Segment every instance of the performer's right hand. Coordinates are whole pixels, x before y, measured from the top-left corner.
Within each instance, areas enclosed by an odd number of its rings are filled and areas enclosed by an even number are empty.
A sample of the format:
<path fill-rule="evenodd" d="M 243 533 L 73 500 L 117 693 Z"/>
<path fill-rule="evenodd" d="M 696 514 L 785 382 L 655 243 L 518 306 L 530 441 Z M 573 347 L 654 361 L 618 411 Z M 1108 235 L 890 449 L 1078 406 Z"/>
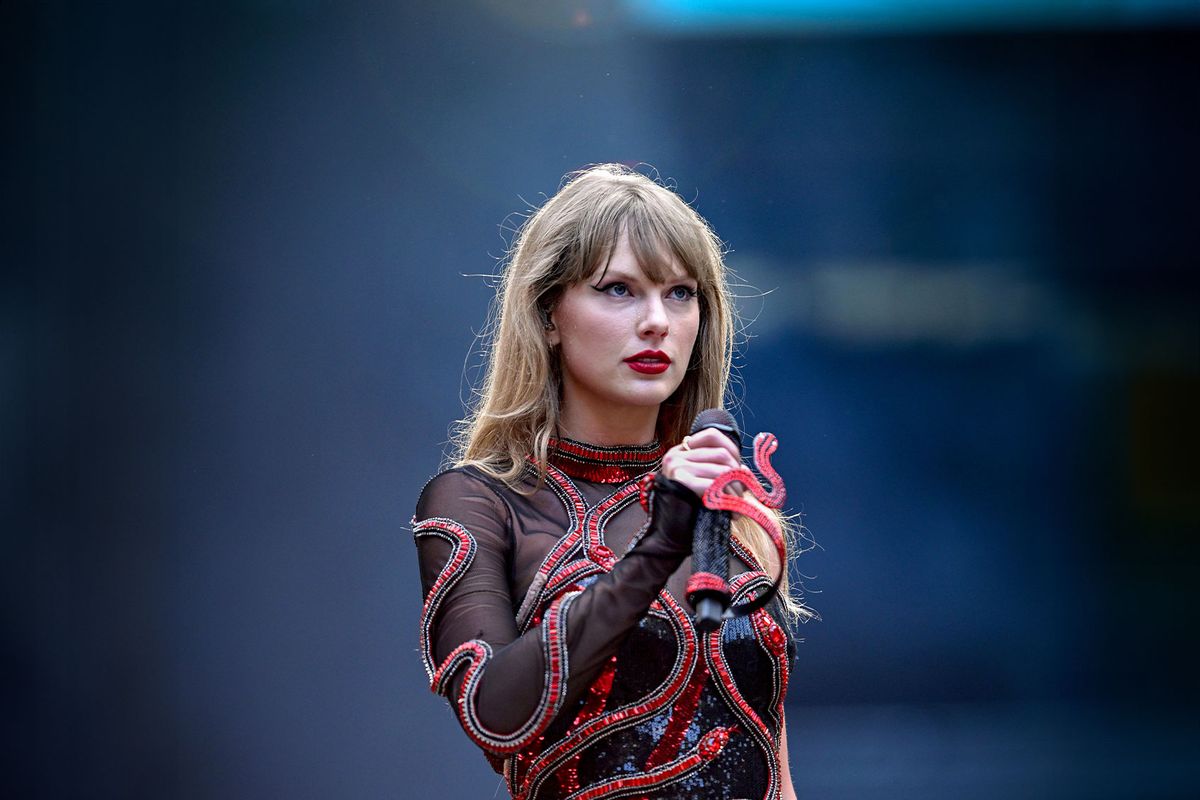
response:
<path fill-rule="evenodd" d="M 684 438 L 682 443 L 668 450 L 663 458 L 661 472 L 666 477 L 680 482 L 701 497 L 716 477 L 742 465 L 738 448 L 728 436 L 714 428 L 707 428 Z M 735 483 L 730 487 L 741 487 Z"/>

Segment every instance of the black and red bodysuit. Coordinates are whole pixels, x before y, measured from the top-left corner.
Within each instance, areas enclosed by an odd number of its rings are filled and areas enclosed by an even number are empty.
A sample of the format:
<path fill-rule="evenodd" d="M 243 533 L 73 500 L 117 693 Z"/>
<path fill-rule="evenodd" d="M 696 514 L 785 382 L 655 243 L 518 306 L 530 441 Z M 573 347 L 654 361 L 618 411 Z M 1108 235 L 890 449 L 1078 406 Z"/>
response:
<path fill-rule="evenodd" d="M 795 643 L 775 601 L 751 615 L 727 621 L 716 632 L 701 635 L 694 627 L 684 588 L 691 571 L 691 537 L 699 500 L 687 487 L 655 474 L 664 449 L 657 444 L 607 449 L 565 439 L 553 442 L 546 480 L 539 486 L 534 466 L 528 466 L 521 492 L 468 466 L 443 472 L 424 486 L 413 522 L 425 601 L 421 625 L 421 650 L 433 689 L 449 697 L 461 723 L 520 800 L 593 800 L 610 797 L 697 799 L 777 798 L 780 792 L 779 749 L 783 704 Z M 730 583 L 737 601 L 771 584 L 742 545 L 734 541 Z"/>

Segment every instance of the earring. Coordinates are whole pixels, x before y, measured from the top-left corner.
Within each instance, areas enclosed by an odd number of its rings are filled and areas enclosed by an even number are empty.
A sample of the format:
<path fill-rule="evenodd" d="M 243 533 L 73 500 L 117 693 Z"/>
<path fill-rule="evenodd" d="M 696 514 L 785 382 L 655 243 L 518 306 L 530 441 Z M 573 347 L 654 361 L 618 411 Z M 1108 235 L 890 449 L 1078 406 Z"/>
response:
<path fill-rule="evenodd" d="M 547 318 L 543 321 L 542 325 L 544 330 L 548 332 L 550 331 L 554 331 L 556 328 L 555 324 Z"/>

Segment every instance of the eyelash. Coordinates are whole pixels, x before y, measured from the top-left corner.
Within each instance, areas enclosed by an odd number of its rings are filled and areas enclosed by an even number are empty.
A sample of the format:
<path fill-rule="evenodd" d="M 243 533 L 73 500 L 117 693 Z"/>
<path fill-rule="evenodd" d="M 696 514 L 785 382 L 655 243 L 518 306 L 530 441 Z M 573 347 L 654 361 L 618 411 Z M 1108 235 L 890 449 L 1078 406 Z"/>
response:
<path fill-rule="evenodd" d="M 611 294 L 610 290 L 616 287 L 623 287 L 627 294 L 615 295 L 611 295 L 615 297 L 624 297 L 628 296 L 628 287 L 623 281 L 615 281 L 603 286 L 592 286 L 593 289 L 602 293 Z M 681 301 L 686 301 L 694 298 L 698 296 L 698 290 L 689 287 L 685 285 L 674 286 L 670 291 L 672 293 L 682 289 L 686 296 L 673 298 Z"/>

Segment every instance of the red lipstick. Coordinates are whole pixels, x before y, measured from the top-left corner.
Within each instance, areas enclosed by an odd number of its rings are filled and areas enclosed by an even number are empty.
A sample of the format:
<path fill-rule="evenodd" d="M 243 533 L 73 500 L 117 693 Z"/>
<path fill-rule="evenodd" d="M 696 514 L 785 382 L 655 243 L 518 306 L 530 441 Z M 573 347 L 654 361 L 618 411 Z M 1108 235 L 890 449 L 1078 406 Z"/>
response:
<path fill-rule="evenodd" d="M 665 352 L 654 350 L 645 350 L 623 360 L 634 370 L 644 374 L 660 374 L 666 371 L 671 366 L 671 360 Z"/>

